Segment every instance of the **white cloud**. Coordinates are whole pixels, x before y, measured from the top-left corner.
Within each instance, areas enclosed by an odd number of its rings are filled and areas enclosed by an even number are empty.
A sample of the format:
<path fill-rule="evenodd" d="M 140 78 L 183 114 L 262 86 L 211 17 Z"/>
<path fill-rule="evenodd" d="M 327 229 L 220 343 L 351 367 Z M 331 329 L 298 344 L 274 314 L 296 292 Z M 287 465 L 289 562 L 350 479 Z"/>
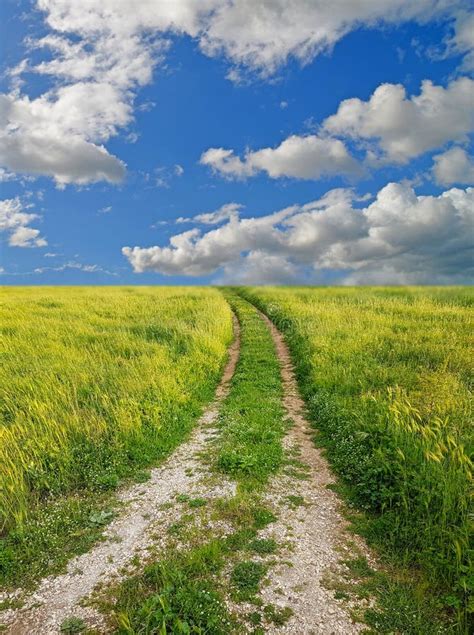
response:
<path fill-rule="evenodd" d="M 29 45 L 36 55 L 45 51 L 44 60 L 36 62 L 23 58 L 10 73 L 14 92 L 2 97 L 1 112 L 2 128 L 0 161 L 7 170 L 21 174 L 44 175 L 54 178 L 60 187 L 70 183 L 85 184 L 104 180 L 114 184 L 125 178 L 125 164 L 106 150 L 104 144 L 121 129 L 127 129 L 133 121 L 134 100 L 138 89 L 151 81 L 154 68 L 163 58 L 170 43 L 168 36 L 185 34 L 194 38 L 205 55 L 225 57 L 233 67 L 228 76 L 238 79 L 246 69 L 268 77 L 291 58 L 305 64 L 323 51 L 327 51 L 347 33 L 362 26 L 377 27 L 383 24 L 396 24 L 409 20 L 456 19 L 453 47 L 468 56 L 472 44 L 469 28 L 462 16 L 462 7 L 467 5 L 461 0 L 344 0 L 332 4 L 324 0 L 180 0 L 162 2 L 151 0 L 36 0 L 50 32 L 40 39 L 29 38 Z M 50 79 L 52 85 L 44 94 L 33 98 L 21 92 L 27 86 L 21 77 L 27 72 L 36 72 Z M 237 157 L 221 156 L 221 162 L 234 176 L 241 168 L 243 177 L 248 167 L 239 165 Z M 128 131 L 128 141 L 135 142 L 137 133 Z M 275 161 L 286 161 L 276 153 Z M 137 108 L 146 111 L 147 103 Z M 300 171 L 290 165 L 289 171 Z M 290 148 L 282 148 L 281 155 Z M 316 174 L 321 168 L 314 166 Z"/>
<path fill-rule="evenodd" d="M 63 272 L 69 270 L 75 270 L 82 271 L 86 273 L 100 273 L 113 276 L 117 275 L 116 273 L 103 268 L 96 264 L 85 264 L 75 261 L 69 261 L 55 267 L 39 267 L 35 269 L 32 273 L 37 274 L 42 274 L 49 271 L 54 272 Z"/>
<path fill-rule="evenodd" d="M 0 183 L 15 180 L 16 177 L 14 173 L 9 172 L 3 168 L 0 168 Z"/>
<path fill-rule="evenodd" d="M 336 175 L 356 176 L 362 173 L 361 168 L 341 140 L 315 135 L 300 136 L 292 135 L 275 148 L 265 148 L 255 151 L 247 151 L 243 159 L 234 155 L 234 151 L 221 148 L 211 148 L 202 154 L 200 163 L 211 167 L 214 171 L 225 177 L 243 179 L 264 171 L 272 178 L 289 177 L 304 179 L 318 179 L 325 176 Z"/>
<path fill-rule="evenodd" d="M 10 246 L 19 247 L 43 247 L 47 245 L 47 241 L 40 235 L 40 230 L 33 228 L 29 226 L 32 221 L 41 218 L 36 214 L 27 212 L 19 197 L 12 199 L 5 199 L 0 201 L 0 232 L 5 232 L 8 236 L 8 242 Z"/>
<path fill-rule="evenodd" d="M 339 175 L 349 177 L 360 176 L 363 172 L 362 166 L 351 154 L 346 145 L 348 140 L 356 140 L 365 150 L 365 165 L 375 167 L 388 163 L 403 164 L 424 153 L 443 146 L 450 141 L 464 142 L 474 130 L 474 81 L 466 76 L 452 81 L 447 87 L 437 86 L 427 80 L 422 83 L 420 94 L 408 98 L 403 85 L 381 84 L 367 102 L 354 98 L 342 101 L 336 114 L 327 118 L 317 133 L 304 136 L 296 135 L 289 136 L 275 148 L 265 148 L 255 151 L 247 150 L 242 158 L 236 155 L 232 149 L 210 148 L 201 155 L 200 163 L 211 167 L 213 171 L 227 178 L 245 179 L 265 171 L 271 178 L 290 177 L 302 179 L 317 179 L 327 176 Z"/>
<path fill-rule="evenodd" d="M 0 122 L 3 132 L 0 138 L 0 163 L 15 173 L 51 176 L 60 187 L 70 183 L 86 184 L 104 180 L 114 184 L 124 180 L 125 164 L 109 153 L 103 144 L 133 121 L 133 101 L 137 88 L 151 81 L 153 69 L 165 49 L 165 42 L 152 38 L 143 30 L 136 30 L 128 23 L 141 12 L 128 5 L 129 16 L 117 3 L 87 1 L 78 3 L 67 0 L 38 0 L 38 7 L 46 12 L 45 17 L 53 32 L 38 40 L 29 40 L 30 49 L 47 49 L 51 55 L 48 59 L 35 65 L 22 63 L 23 69 L 50 77 L 54 86 L 38 97 L 32 99 L 16 90 L 0 97 Z"/>
<path fill-rule="evenodd" d="M 223 176 L 231 178 L 245 178 L 253 175 L 256 172 L 249 162 L 247 162 L 247 156 L 243 161 L 238 157 L 234 155 L 234 151 L 222 148 L 210 148 L 202 154 L 200 158 L 200 163 L 210 167 L 216 172 Z"/>
<path fill-rule="evenodd" d="M 446 88 L 438 86 L 427 80 L 422 83 L 420 94 L 407 98 L 405 87 L 398 84 L 381 84 L 367 102 L 356 98 L 344 100 L 339 106 L 337 113 L 324 121 L 323 127 L 328 133 L 365 141 L 373 141 L 374 145 L 368 156 L 369 161 L 378 162 L 404 163 L 428 151 L 441 147 L 449 141 L 464 141 L 469 133 L 474 130 L 474 80 L 464 77 L 452 81 Z"/>
<path fill-rule="evenodd" d="M 207 225 L 212 225 L 219 224 L 224 221 L 232 219 L 238 219 L 239 215 L 239 211 L 244 207 L 240 204 L 234 203 L 229 203 L 224 205 L 212 212 L 203 213 L 193 217 L 179 217 L 176 221 L 177 224 L 188 223 L 194 222 L 195 223 L 199 223 Z"/>
<path fill-rule="evenodd" d="M 46 240 L 40 237 L 40 231 L 36 229 L 25 226 L 18 226 L 11 234 L 9 240 L 9 245 L 16 247 L 42 247 L 47 245 Z"/>
<path fill-rule="evenodd" d="M 106 206 L 98 210 L 98 213 L 103 214 L 107 214 L 111 212 L 112 210 L 112 206 Z"/>
<path fill-rule="evenodd" d="M 238 260 L 237 262 L 228 264 L 224 267 L 222 276 L 216 281 L 220 284 L 227 284 L 225 283 L 248 285 L 258 284 L 261 285 L 284 284 L 293 284 L 298 281 L 298 268 L 284 256 L 270 254 L 257 250 L 249 253 Z"/>
<path fill-rule="evenodd" d="M 342 141 L 336 139 L 322 138 L 315 135 L 303 136 L 292 135 L 285 140 L 276 148 L 265 148 L 250 154 L 247 158 L 255 169 L 266 171 L 272 179 L 284 176 L 307 179 L 316 179 L 326 175 L 338 174 L 353 175 L 360 174 L 361 170 L 354 158 L 350 154 Z"/>
<path fill-rule="evenodd" d="M 303 64 L 307 63 L 320 53 L 329 50 L 347 33 L 362 26 L 377 27 L 383 24 L 396 24 L 412 19 L 424 22 L 447 13 L 451 15 L 466 3 L 454 1 L 418 0 L 340 0 L 334 3 L 323 0 L 240 0 L 229 1 L 216 2 L 217 10 L 205 21 L 199 36 L 202 50 L 210 56 L 224 55 L 239 67 L 244 67 L 268 76 L 273 73 L 291 57 Z M 238 78 L 239 73 L 234 70 L 232 76 Z"/>
<path fill-rule="evenodd" d="M 180 164 L 176 164 L 172 167 L 161 166 L 156 168 L 150 173 L 144 173 L 143 175 L 146 182 L 152 184 L 148 187 L 155 187 L 169 189 L 172 179 L 181 177 L 184 173 L 184 169 Z"/>
<path fill-rule="evenodd" d="M 441 154 L 433 156 L 434 160 L 433 174 L 437 183 L 444 186 L 455 184 L 474 184 L 474 158 L 468 155 L 464 149 L 459 147 L 454 147 L 449 150 Z"/>
<path fill-rule="evenodd" d="M 230 216 L 229 221 L 217 229 L 212 230 L 203 235 L 195 228 L 171 237 L 169 248 L 153 247 L 146 249 L 125 247 L 122 251 L 128 257 L 134 268 L 138 272 L 149 270 L 161 271 L 169 275 L 183 274 L 193 276 L 211 274 L 221 267 L 240 258 L 242 251 L 262 248 L 266 245 L 270 249 L 273 244 L 278 242 L 278 231 L 272 226 L 293 212 L 293 208 L 289 208 L 272 215 L 253 219 L 242 219 L 234 215 Z"/>
<path fill-rule="evenodd" d="M 448 54 L 459 54 L 464 55 L 463 61 L 461 66 L 461 70 L 466 72 L 474 70 L 474 12 L 469 12 L 465 10 L 460 10 L 455 13 L 454 32 L 453 36 L 448 41 Z"/>
<path fill-rule="evenodd" d="M 329 269 L 338 271 L 350 281 L 360 283 L 374 281 L 423 283 L 466 282 L 472 279 L 473 267 L 471 231 L 474 220 L 474 188 L 448 190 L 439 196 L 418 196 L 407 184 L 391 183 L 380 190 L 372 203 L 361 209 L 353 207 L 354 194 L 348 189 L 333 190 L 321 199 L 302 206 L 294 205 L 267 216 L 245 219 L 233 214 L 225 224 L 203 233 L 197 227 L 171 237 L 167 247 L 123 247 L 123 253 L 136 272 L 154 271 L 168 275 L 200 276 L 214 274 L 221 275 L 226 281 L 285 282 L 308 276 L 308 270 L 315 276 Z"/>
<path fill-rule="evenodd" d="M 199 223 L 210 225 L 218 224 L 226 220 L 238 219 L 239 213 L 243 206 L 241 204 L 233 203 L 229 203 L 222 206 L 217 211 L 200 214 L 194 217 L 194 220 Z"/>
<path fill-rule="evenodd" d="M 171 2 L 157 2 L 153 0 L 81 0 L 37 0 L 39 8 L 45 12 L 48 25 L 59 33 L 75 32 L 88 37 L 101 33 L 113 34 L 117 39 L 115 43 L 118 48 L 133 34 L 137 37 L 144 33 L 168 32 L 185 33 L 197 39 L 204 53 L 211 56 L 224 55 L 237 66 L 245 66 L 268 75 L 292 57 L 306 64 L 318 54 L 329 49 L 346 34 L 361 26 L 378 27 L 382 24 L 396 24 L 413 19 L 423 23 L 435 18 L 457 16 L 468 3 L 461 0 L 340 0 L 336 3 L 329 3 L 325 0 L 262 0 L 177 0 Z M 92 65 L 90 58 L 80 59 L 84 52 L 78 44 L 73 57 L 83 63 L 75 63 L 70 58 L 67 64 L 63 64 L 65 72 L 83 76 Z M 104 63 L 103 59 L 94 59 L 95 64 Z M 106 52 L 116 53 L 112 45 Z M 65 46 L 58 42 L 59 51 Z M 128 63 L 133 64 L 135 59 L 130 58 Z"/>
<path fill-rule="evenodd" d="M 135 132 L 131 132 L 126 135 L 125 140 L 127 143 L 134 144 L 137 142 L 140 137 L 141 136 L 137 133 Z"/>
<path fill-rule="evenodd" d="M 155 108 L 156 104 L 156 103 L 152 101 L 148 101 L 141 104 L 136 108 L 138 112 L 149 112 Z"/>
<path fill-rule="evenodd" d="M 129 110 L 113 103 L 118 96 L 108 85 L 78 84 L 51 91 L 34 100 L 13 95 L 0 95 L 0 163 L 13 173 L 53 176 L 60 187 L 69 183 L 84 184 L 102 180 L 118 184 L 123 178 L 126 168 L 121 161 L 109 154 L 103 145 L 96 145 L 88 139 L 105 140 L 114 132 L 119 122 L 127 123 L 130 114 Z"/>

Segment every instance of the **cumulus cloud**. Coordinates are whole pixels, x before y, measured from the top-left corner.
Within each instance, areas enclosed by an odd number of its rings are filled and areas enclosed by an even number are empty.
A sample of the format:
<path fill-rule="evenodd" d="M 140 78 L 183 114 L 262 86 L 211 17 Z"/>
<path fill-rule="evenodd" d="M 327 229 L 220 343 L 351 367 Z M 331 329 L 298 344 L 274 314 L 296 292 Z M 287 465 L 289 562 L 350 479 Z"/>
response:
<path fill-rule="evenodd" d="M 291 57 L 305 64 L 320 53 L 329 49 L 346 34 L 360 26 L 377 27 L 381 24 L 395 24 L 410 20 L 425 22 L 431 19 L 457 15 L 467 3 L 460 0 L 352 0 L 341 0 L 336 4 L 321 0 L 294 0 L 290 4 L 285 0 L 178 0 L 158 3 L 154 0 L 142 0 L 138 3 L 134 0 L 85 0 L 79 3 L 74 0 L 38 0 L 38 7 L 45 11 L 48 24 L 57 32 L 96 33 L 101 29 L 122 37 L 145 32 L 167 32 L 184 33 L 196 38 L 202 51 L 209 56 L 223 55 L 238 67 L 247 67 L 268 76 Z M 64 67 L 69 73 L 72 65 L 70 60 Z M 74 72 L 84 74 L 82 67 L 78 72 L 76 64 Z"/>
<path fill-rule="evenodd" d="M 85 184 L 104 180 L 114 184 L 124 179 L 125 166 L 121 160 L 108 152 L 104 144 L 121 129 L 126 129 L 133 121 L 134 99 L 138 89 L 151 81 L 154 68 L 163 58 L 170 43 L 169 35 L 187 35 L 194 38 L 203 53 L 209 56 L 224 56 L 233 67 L 228 75 L 238 80 L 245 69 L 267 78 L 291 58 L 304 64 L 331 47 L 348 32 L 361 26 L 377 27 L 381 24 L 396 24 L 409 20 L 456 19 L 452 46 L 460 53 L 469 55 L 470 33 L 461 17 L 464 1 L 432 0 L 342 0 L 336 4 L 323 0 L 199 0 L 176 0 L 170 3 L 151 0 L 35 0 L 49 30 L 42 38 L 29 38 L 29 46 L 36 58 L 45 51 L 44 59 L 34 63 L 28 58 L 23 59 L 9 73 L 13 88 L 11 93 L 2 97 L 1 112 L 2 128 L 0 160 L 4 168 L 12 172 L 53 177 L 61 188 L 70 183 Z M 251 168 L 225 149 L 215 149 L 210 164 L 221 161 L 222 173 L 245 176 L 259 170 L 296 173 L 301 171 L 298 157 L 288 158 L 286 153 L 306 151 L 312 143 L 322 150 L 323 140 L 295 137 L 292 141 L 255 158 L 257 164 Z M 53 84 L 43 94 L 33 98 L 21 92 L 26 86 L 22 78 L 26 72 L 41 74 Z M 342 169 L 353 169 L 342 145 L 332 142 L 329 154 L 331 162 L 342 162 Z M 313 161 L 311 172 L 320 175 L 321 167 Z M 136 133 L 129 132 L 128 140 L 136 141 Z"/>
<path fill-rule="evenodd" d="M 205 21 L 199 34 L 200 47 L 205 53 L 212 56 L 224 55 L 236 65 L 231 77 L 238 78 L 238 68 L 249 68 L 265 75 L 272 74 L 291 57 L 305 65 L 321 52 L 329 50 L 346 34 L 362 25 L 368 27 L 376 27 L 382 24 L 395 24 L 410 20 L 425 22 L 431 19 L 454 14 L 466 3 L 461 1 L 452 2 L 431 0 L 340 0 L 336 3 L 325 0 L 295 0 L 290 3 L 286 0 L 224 0 L 215 4 L 215 10 Z"/>
<path fill-rule="evenodd" d="M 279 241 L 279 232 L 274 226 L 291 214 L 294 208 L 292 207 L 262 218 L 244 219 L 232 214 L 227 223 L 202 235 L 199 229 L 195 228 L 171 237 L 169 247 L 134 248 L 124 247 L 122 251 L 132 264 L 136 272 L 151 270 L 159 271 L 171 275 L 183 274 L 194 276 L 212 274 L 221 267 L 239 259 L 242 252 L 267 248 L 269 250 Z"/>
<path fill-rule="evenodd" d="M 233 284 L 250 285 L 257 284 L 262 285 L 293 284 L 299 281 L 299 271 L 297 267 L 285 257 L 256 250 L 251 252 L 240 258 L 237 262 L 226 265 L 223 270 L 222 276 L 215 281 L 221 284 L 229 283 Z"/>
<path fill-rule="evenodd" d="M 201 155 L 200 163 L 210 167 L 216 173 L 226 178 L 245 179 L 265 171 L 271 178 L 290 177 L 302 179 L 319 179 L 325 176 L 355 177 L 364 174 L 362 165 L 376 167 L 387 163 L 404 164 L 425 153 L 439 148 L 452 141 L 465 142 L 474 129 L 474 81 L 466 76 L 450 81 L 446 88 L 438 86 L 427 80 L 422 83 L 420 94 L 408 97 L 403 85 L 381 84 L 367 102 L 354 98 L 342 101 L 336 113 L 325 120 L 317 133 L 304 136 L 294 135 L 288 137 L 275 148 L 265 148 L 255 151 L 247 150 L 242 158 L 236 155 L 232 149 L 210 148 Z M 358 162 L 348 149 L 347 141 L 356 141 L 366 153 L 364 163 Z M 447 155 L 446 160 L 459 158 L 454 155 Z"/>
<path fill-rule="evenodd" d="M 434 156 L 434 162 L 433 173 L 437 183 L 444 186 L 455 184 L 474 184 L 474 158 L 467 153 L 462 147 L 454 147 L 441 154 Z"/>
<path fill-rule="evenodd" d="M 463 77 L 450 82 L 446 88 L 438 86 L 426 79 L 422 84 L 420 94 L 408 98 L 404 87 L 399 84 L 382 84 L 374 92 L 368 101 L 353 98 L 342 101 L 336 114 L 326 119 L 322 126 L 328 133 L 374 143 L 372 150 L 368 154 L 369 162 L 390 162 L 402 164 L 428 151 L 441 147 L 450 141 L 464 141 L 469 133 L 474 130 L 474 80 Z"/>
<path fill-rule="evenodd" d="M 200 160 L 201 164 L 212 168 L 214 172 L 226 177 L 242 179 L 253 175 L 255 171 L 251 164 L 246 157 L 243 161 L 235 155 L 233 150 L 221 148 L 210 148 L 201 155 Z"/>
<path fill-rule="evenodd" d="M 409 185 L 391 182 L 379 191 L 373 202 L 365 207 L 359 208 L 354 205 L 355 197 L 351 190 L 343 189 L 331 191 L 321 199 L 302 206 L 295 205 L 263 217 L 248 218 L 232 215 L 226 223 L 203 233 L 197 227 L 171 237 L 168 246 L 138 247 L 124 247 L 122 251 L 136 273 L 152 271 L 168 275 L 198 276 L 216 274 L 227 281 L 261 283 L 294 281 L 306 276 L 309 269 L 314 277 L 329 269 L 339 271 L 344 280 L 359 284 L 372 282 L 387 283 L 467 282 L 472 279 L 473 267 L 471 232 L 474 219 L 474 188 L 448 190 L 439 196 L 418 196 Z"/>
<path fill-rule="evenodd" d="M 466 72 L 474 70 L 474 12 L 470 12 L 461 9 L 455 13 L 454 32 L 453 36 L 448 39 L 448 54 L 459 54 L 464 56 L 462 61 L 461 70 Z"/>
<path fill-rule="evenodd" d="M 29 39 L 29 47 L 36 51 L 47 50 L 47 60 L 32 64 L 23 60 L 19 67 L 20 71 L 34 72 L 50 78 L 53 86 L 35 99 L 20 93 L 17 83 L 12 93 L 0 97 L 0 123 L 3 131 L 0 137 L 0 163 L 15 173 L 50 176 L 62 187 L 69 183 L 86 184 L 104 180 L 115 184 L 124 179 L 125 164 L 106 150 L 104 144 L 122 128 L 126 128 L 133 121 L 133 101 L 137 89 L 151 81 L 153 69 L 166 47 L 165 41 L 151 36 L 144 31 L 146 25 L 138 20 L 145 2 L 134 8 L 123 3 L 89 1 L 78 3 L 67 0 L 37 0 L 38 8 L 45 12 L 45 19 L 52 32 L 40 39 Z"/>
<path fill-rule="evenodd" d="M 42 247 L 47 245 L 47 241 L 40 235 L 40 230 L 30 227 L 30 223 L 35 220 L 41 218 L 36 214 L 27 212 L 19 197 L 12 199 L 5 199 L 0 201 L 0 232 L 5 232 L 8 236 L 8 245 L 16 247 Z"/>
<path fill-rule="evenodd" d="M 110 154 L 100 142 L 104 142 L 131 119 L 131 105 L 122 102 L 120 91 L 108 83 L 80 82 L 50 90 L 35 99 L 15 94 L 0 95 L 0 163 L 14 173 L 52 176 L 61 187 L 69 183 L 84 184 L 102 180 L 117 183 L 123 179 L 125 167 L 121 161 Z"/>
<path fill-rule="evenodd" d="M 211 167 L 213 171 L 225 177 L 241 179 L 256 175 L 260 172 L 266 172 L 271 178 L 290 177 L 304 179 L 318 179 L 325 176 L 336 175 L 354 176 L 362 173 L 361 168 L 355 159 L 351 156 L 344 143 L 340 139 L 326 138 L 315 135 L 300 136 L 292 135 L 275 148 L 265 148 L 255 151 L 247 151 L 243 159 L 235 155 L 233 151 L 220 148 L 211 148 L 204 152 L 199 160 L 201 164 Z"/>

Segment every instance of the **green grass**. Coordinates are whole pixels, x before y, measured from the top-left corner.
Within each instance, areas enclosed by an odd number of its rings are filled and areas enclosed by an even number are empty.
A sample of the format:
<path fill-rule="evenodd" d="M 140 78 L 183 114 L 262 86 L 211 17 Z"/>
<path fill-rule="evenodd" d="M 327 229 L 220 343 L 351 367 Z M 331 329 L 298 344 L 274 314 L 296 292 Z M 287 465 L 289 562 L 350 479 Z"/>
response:
<path fill-rule="evenodd" d="M 319 432 L 317 440 L 327 448 L 332 465 L 346 484 L 345 491 L 356 504 L 367 512 L 366 535 L 386 553 L 406 565 L 422 569 L 440 603 L 454 608 L 461 630 L 466 624 L 466 611 L 473 610 L 469 598 L 474 586 L 472 559 L 470 512 L 472 473 L 473 428 L 471 419 L 472 397 L 472 318 L 473 290 L 466 288 L 376 288 L 372 289 L 246 288 L 239 291 L 264 311 L 284 333 L 291 350 L 299 381 L 311 418 Z"/>
<path fill-rule="evenodd" d="M 11 530 L 0 542 L 0 579 L 5 586 L 26 586 L 48 573 L 55 572 L 65 565 L 72 556 L 86 551 L 101 537 L 104 527 L 113 516 L 111 495 L 87 492 L 82 494 L 57 499 L 42 508 L 38 507 L 29 516 L 27 525 Z"/>
<path fill-rule="evenodd" d="M 287 503 L 292 509 L 296 509 L 299 507 L 304 506 L 307 504 L 303 496 L 297 495 L 289 495 L 285 497 L 285 499 Z"/>
<path fill-rule="evenodd" d="M 456 632 L 456 626 L 440 618 L 440 607 L 436 597 L 426 592 L 427 582 L 421 583 L 415 579 L 410 572 L 401 572 L 395 569 L 384 570 L 373 570 L 363 556 L 357 556 L 351 560 L 343 560 L 348 570 L 342 577 L 327 580 L 327 586 L 332 589 L 336 598 L 351 602 L 353 617 L 368 626 L 363 632 L 369 635 L 393 635 L 394 633 L 406 635 L 445 635 Z"/>
<path fill-rule="evenodd" d="M 59 554 L 61 545 L 65 556 L 89 543 L 85 536 L 89 530 L 97 534 L 97 527 L 89 527 L 87 519 L 96 499 L 116 488 L 121 479 L 128 477 L 146 478 L 145 468 L 163 459 L 187 436 L 206 402 L 210 400 L 221 371 L 232 334 L 231 315 L 228 305 L 217 290 L 193 288 L 44 288 L 6 288 L 1 291 L 0 319 L 2 335 L 0 390 L 3 396 L 0 410 L 0 581 L 8 584 L 20 569 L 25 572 L 46 560 L 48 551 Z M 57 564 L 57 558 L 50 556 L 51 564 Z"/>
<path fill-rule="evenodd" d="M 267 620 L 277 626 L 282 626 L 291 618 L 293 614 L 293 610 L 289 607 L 279 608 L 271 604 L 264 606 L 264 614 Z"/>
<path fill-rule="evenodd" d="M 60 632 L 69 635 L 74 635 L 80 633 L 82 633 L 88 628 L 83 619 L 76 617 L 72 616 L 63 620 L 60 626 Z"/>
<path fill-rule="evenodd" d="M 233 620 L 226 607 L 223 594 L 213 578 L 223 567 L 224 550 L 221 541 L 215 540 L 182 552 L 172 552 L 162 561 L 149 565 L 142 574 L 128 579 L 122 584 L 115 600 L 113 621 L 117 633 L 124 634 L 179 633 L 211 633 L 215 635 L 224 635 L 232 631 Z"/>
<path fill-rule="evenodd" d="M 256 538 L 249 543 L 249 549 L 261 555 L 272 554 L 276 552 L 277 548 L 277 543 L 272 539 L 260 539 Z"/>
<path fill-rule="evenodd" d="M 235 598 L 239 601 L 249 601 L 253 599 L 259 590 L 260 584 L 267 572 L 267 567 L 262 563 L 249 560 L 237 563 L 234 567 L 231 574 L 231 583 L 234 588 Z"/>
<path fill-rule="evenodd" d="M 223 520 L 231 526 L 231 533 L 224 537 L 216 537 L 211 530 L 203 529 L 207 524 L 190 524 L 184 542 L 173 543 L 164 550 L 160 549 L 160 558 L 149 563 L 143 571 L 126 579 L 97 603 L 107 615 L 114 632 L 125 635 L 161 633 L 199 633 L 213 635 L 246 632 L 240 623 L 239 616 L 232 615 L 226 605 L 226 597 L 233 594 L 235 601 L 253 600 L 264 575 L 264 564 L 241 560 L 242 554 L 250 550 L 259 530 L 274 520 L 270 512 L 246 492 L 233 498 L 215 502 L 215 507 L 211 512 L 213 520 Z M 230 562 L 232 566 L 230 574 L 225 571 Z M 274 619 L 282 618 L 278 613 Z"/>
<path fill-rule="evenodd" d="M 230 393 L 221 410 L 219 421 L 220 435 L 217 444 L 215 463 L 220 471 L 230 475 L 239 482 L 241 486 L 252 489 L 265 483 L 270 475 L 278 470 L 283 460 L 282 438 L 285 432 L 280 371 L 279 364 L 270 332 L 252 305 L 229 292 L 226 296 L 237 316 L 241 325 L 241 350 L 235 373 L 232 380 Z"/>

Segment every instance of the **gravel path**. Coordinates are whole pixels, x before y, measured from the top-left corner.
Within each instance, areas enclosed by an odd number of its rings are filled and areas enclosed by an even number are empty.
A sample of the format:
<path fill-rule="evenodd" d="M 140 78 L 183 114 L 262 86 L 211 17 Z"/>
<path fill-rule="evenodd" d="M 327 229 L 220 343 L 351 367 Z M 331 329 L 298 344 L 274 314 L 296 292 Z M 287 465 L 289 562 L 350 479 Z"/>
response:
<path fill-rule="evenodd" d="M 283 608 L 289 606 L 293 611 L 293 615 L 284 626 L 271 626 L 266 632 L 305 635 L 313 634 L 324 635 L 336 634 L 347 635 L 361 632 L 364 627 L 350 619 L 348 603 L 334 599 L 334 593 L 325 587 L 323 579 L 341 573 L 345 567 L 340 564 L 341 552 L 347 551 L 347 559 L 351 554 L 347 546 L 348 539 L 357 544 L 358 549 L 370 559 L 368 551 L 362 540 L 347 531 L 347 523 L 340 513 L 340 502 L 337 496 L 328 486 L 334 483 L 334 478 L 322 453 L 314 444 L 311 438 L 311 427 L 304 414 L 305 408 L 298 389 L 288 348 L 282 335 L 268 318 L 262 314 L 262 318 L 270 329 L 281 365 L 282 378 L 284 390 L 284 406 L 293 424 L 284 441 L 287 450 L 291 451 L 306 467 L 307 478 L 303 480 L 291 474 L 279 474 L 271 483 L 266 496 L 267 502 L 276 507 L 277 521 L 268 527 L 266 534 L 279 542 L 287 545 L 282 556 L 283 563 L 270 570 L 269 578 L 270 584 L 264 588 L 261 595 L 264 601 Z M 301 497 L 303 504 L 295 498 L 289 500 L 288 496 Z"/>
<path fill-rule="evenodd" d="M 80 606 L 80 601 L 89 596 L 98 585 L 121 577 L 121 570 L 136 555 L 144 554 L 153 543 L 152 537 L 157 526 L 164 532 L 179 516 L 179 511 L 169 507 L 163 508 L 163 504 L 175 502 L 176 494 L 186 494 L 192 497 L 210 498 L 235 495 L 235 484 L 223 479 L 213 486 L 202 472 L 202 463 L 198 456 L 206 447 L 215 430 L 213 425 L 217 419 L 220 405 L 227 394 L 239 355 L 240 331 L 237 320 L 234 320 L 235 338 L 229 350 L 229 359 L 216 392 L 214 401 L 204 413 L 189 440 L 181 445 L 160 467 L 152 470 L 150 480 L 123 490 L 119 495 L 119 499 L 125 506 L 124 511 L 112 521 L 105 532 L 105 541 L 97 544 L 92 550 L 71 560 L 65 574 L 44 578 L 35 592 L 27 597 L 23 609 L 0 611 L 0 622 L 7 625 L 9 635 L 42 635 L 59 633 L 62 621 L 73 615 L 84 619 L 89 626 L 101 629 L 103 619 L 93 608 Z"/>

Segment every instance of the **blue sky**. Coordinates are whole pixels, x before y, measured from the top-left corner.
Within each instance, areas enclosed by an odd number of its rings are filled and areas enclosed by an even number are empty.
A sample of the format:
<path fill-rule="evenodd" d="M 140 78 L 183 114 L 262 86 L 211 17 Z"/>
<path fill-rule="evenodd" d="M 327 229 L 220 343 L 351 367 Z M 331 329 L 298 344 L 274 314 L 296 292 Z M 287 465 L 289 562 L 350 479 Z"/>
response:
<path fill-rule="evenodd" d="M 220 283 L 463 284 L 472 281 L 472 235 L 474 207 L 472 141 L 474 128 L 473 19 L 468 2 L 341 0 L 338 4 L 320 0 L 206 0 L 199 4 L 188 0 L 144 0 L 142 15 L 131 0 L 37 0 L 5 0 L 1 5 L 2 22 L 1 133 L 0 259 L 2 284 L 181 284 Z"/>

